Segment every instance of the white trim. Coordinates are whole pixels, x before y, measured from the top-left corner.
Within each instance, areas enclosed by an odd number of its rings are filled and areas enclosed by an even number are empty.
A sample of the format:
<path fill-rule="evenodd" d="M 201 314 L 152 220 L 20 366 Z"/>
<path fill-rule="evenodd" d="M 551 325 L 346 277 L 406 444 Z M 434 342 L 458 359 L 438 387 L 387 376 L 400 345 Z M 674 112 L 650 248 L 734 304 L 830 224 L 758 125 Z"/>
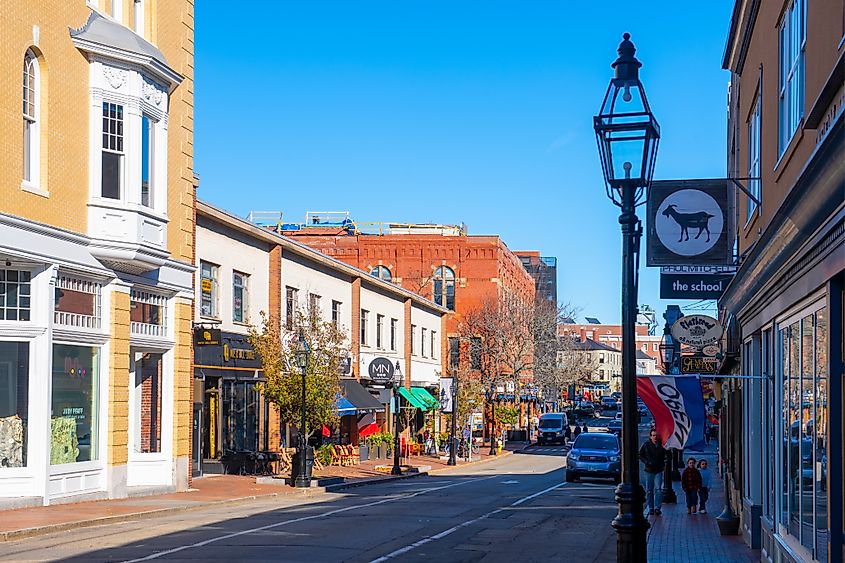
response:
<path fill-rule="evenodd" d="M 103 45 L 77 37 L 71 37 L 71 42 L 79 49 L 94 54 L 137 66 L 166 82 L 171 86 L 171 90 L 180 84 L 185 78 L 175 70 L 157 60 L 151 56 L 127 51 Z"/>

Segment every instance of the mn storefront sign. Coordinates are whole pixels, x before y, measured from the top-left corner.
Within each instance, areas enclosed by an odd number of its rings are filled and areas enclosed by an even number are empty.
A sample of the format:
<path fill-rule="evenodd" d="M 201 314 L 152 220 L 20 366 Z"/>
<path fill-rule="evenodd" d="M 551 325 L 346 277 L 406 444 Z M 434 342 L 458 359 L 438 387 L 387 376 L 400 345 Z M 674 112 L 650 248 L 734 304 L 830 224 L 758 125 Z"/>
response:
<path fill-rule="evenodd" d="M 721 338 L 723 331 L 722 325 L 714 318 L 704 315 L 687 315 L 678 319 L 673 325 L 671 329 L 672 337 L 679 342 L 697 349 L 701 349 L 707 346 L 718 344 Z"/>
<path fill-rule="evenodd" d="M 729 233 L 733 232 L 731 207 L 726 179 L 705 179 L 701 180 L 665 180 L 652 182 L 647 209 L 647 266 L 678 265 L 732 264 L 732 255 Z"/>
<path fill-rule="evenodd" d="M 683 356 L 681 359 L 681 374 L 700 374 L 709 375 L 716 374 L 719 363 L 719 359 L 713 357 L 693 356 Z"/>
<path fill-rule="evenodd" d="M 371 361 L 368 367 L 368 373 L 373 382 L 384 383 L 392 380 L 395 372 L 394 364 L 389 359 L 382 357 L 377 357 Z"/>

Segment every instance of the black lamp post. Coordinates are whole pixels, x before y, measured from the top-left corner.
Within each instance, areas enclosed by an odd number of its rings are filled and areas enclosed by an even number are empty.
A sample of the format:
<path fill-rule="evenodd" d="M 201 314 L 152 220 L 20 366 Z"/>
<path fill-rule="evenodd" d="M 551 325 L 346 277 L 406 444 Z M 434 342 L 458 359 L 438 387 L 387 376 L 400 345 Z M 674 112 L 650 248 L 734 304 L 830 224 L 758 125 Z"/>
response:
<path fill-rule="evenodd" d="M 659 345 L 659 349 L 664 373 L 668 375 L 674 374 L 676 346 L 668 325 L 664 327 L 664 332 Z M 672 478 L 675 453 L 674 449 L 669 452 L 664 470 L 664 474 L 662 494 L 662 500 L 664 503 L 671 504 L 677 503 L 677 497 L 672 485 Z"/>
<path fill-rule="evenodd" d="M 496 387 L 494 382 L 490 382 L 490 448 L 489 455 L 494 456 L 498 455 L 497 454 L 495 424 L 495 397 Z"/>
<path fill-rule="evenodd" d="M 298 451 L 299 470 L 295 480 L 295 486 L 302 488 L 309 488 L 311 483 L 311 478 L 307 468 L 307 461 L 309 450 L 307 442 L 306 423 L 306 374 L 311 350 L 305 338 L 304 331 L 300 328 L 298 341 L 296 345 L 294 353 L 297 364 L 301 371 L 302 381 L 301 412 L 301 425 L 299 435 L 299 453 Z"/>
<path fill-rule="evenodd" d="M 393 386 L 394 410 L 394 435 L 393 458 L 393 466 L 391 470 L 391 475 L 401 475 L 400 456 L 400 434 L 399 430 L 400 412 L 400 403 L 401 397 L 398 392 L 398 388 L 402 386 L 402 375 L 400 362 L 398 360 L 395 365 Z"/>
<path fill-rule="evenodd" d="M 660 133 L 659 126 L 650 109 L 638 72 L 642 65 L 634 56 L 636 51 L 629 34 L 625 33 L 617 51 L 619 56 L 612 65 L 616 75 L 610 82 L 599 115 L 594 117 L 594 125 L 608 198 L 622 210 L 619 219 L 623 236 L 622 295 L 622 394 L 622 480 L 616 491 L 618 513 L 612 524 L 617 533 L 617 561 L 647 563 L 647 530 L 649 526 L 643 514 L 644 492 L 639 481 L 637 404 L 636 395 L 635 321 L 637 313 L 637 263 L 642 226 L 635 212 L 636 206 L 646 201 L 653 173 Z"/>
<path fill-rule="evenodd" d="M 456 465 L 457 448 L 456 441 L 456 421 L 458 388 L 457 390 L 458 381 L 457 377 L 452 377 L 451 394 L 451 421 L 449 458 L 446 464 L 452 466 Z"/>

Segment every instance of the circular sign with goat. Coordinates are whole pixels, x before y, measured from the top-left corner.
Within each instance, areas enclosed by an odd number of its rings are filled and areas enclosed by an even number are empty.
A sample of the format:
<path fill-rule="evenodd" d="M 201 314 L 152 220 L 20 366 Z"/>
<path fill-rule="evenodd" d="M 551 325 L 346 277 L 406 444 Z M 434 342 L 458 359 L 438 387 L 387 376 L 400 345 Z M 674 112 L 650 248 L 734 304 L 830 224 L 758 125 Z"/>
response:
<path fill-rule="evenodd" d="M 655 217 L 655 231 L 662 244 L 676 254 L 689 257 L 697 256 L 705 253 L 713 247 L 721 237 L 725 223 L 721 208 L 715 199 L 703 191 L 692 189 L 684 189 L 675 192 L 665 198 Z"/>
<path fill-rule="evenodd" d="M 686 345 L 699 349 L 718 344 L 721 338 L 723 332 L 723 328 L 719 321 L 711 317 L 703 315 L 690 315 L 679 318 L 673 325 L 671 329 L 672 336 L 678 341 Z"/>
<path fill-rule="evenodd" d="M 371 379 L 375 382 L 384 383 L 392 380 L 395 372 L 394 364 L 389 359 L 382 357 L 377 357 L 371 361 L 368 367 L 368 373 Z"/>

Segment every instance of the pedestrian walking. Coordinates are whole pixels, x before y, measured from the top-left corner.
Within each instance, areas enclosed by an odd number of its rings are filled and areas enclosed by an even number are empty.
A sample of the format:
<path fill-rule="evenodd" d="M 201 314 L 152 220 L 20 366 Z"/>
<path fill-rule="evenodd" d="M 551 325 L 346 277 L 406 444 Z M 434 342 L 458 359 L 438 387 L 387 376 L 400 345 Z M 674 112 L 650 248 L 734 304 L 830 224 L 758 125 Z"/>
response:
<path fill-rule="evenodd" d="M 698 470 L 701 476 L 701 487 L 698 494 L 699 498 L 699 512 L 702 514 L 706 514 L 706 503 L 709 498 L 709 492 L 711 484 L 711 480 L 712 476 L 711 471 L 708 467 L 708 461 L 702 458 L 698 463 Z"/>
<path fill-rule="evenodd" d="M 564 430 L 564 437 L 566 442 L 570 441 L 572 437 L 572 431 L 571 427 L 567 424 Z"/>
<path fill-rule="evenodd" d="M 661 442 L 660 437 L 656 429 L 652 429 L 649 436 L 649 440 L 643 443 L 639 451 L 639 459 L 645 465 L 646 487 L 647 494 L 646 497 L 649 515 L 661 515 L 662 501 L 663 474 L 665 466 L 667 453 Z"/>
<path fill-rule="evenodd" d="M 573 436 L 573 440 L 578 438 L 577 437 L 581 434 L 581 428 L 576 423 Z"/>
<path fill-rule="evenodd" d="M 588 428 L 586 422 L 584 422 L 582 429 L 582 433 L 584 433 L 588 432 Z"/>
<path fill-rule="evenodd" d="M 682 474 L 681 478 L 682 488 L 686 495 L 686 502 L 689 515 L 697 513 L 698 499 L 698 493 L 702 486 L 702 476 L 696 466 L 696 458 L 690 457 L 687 461 L 687 465 Z"/>

